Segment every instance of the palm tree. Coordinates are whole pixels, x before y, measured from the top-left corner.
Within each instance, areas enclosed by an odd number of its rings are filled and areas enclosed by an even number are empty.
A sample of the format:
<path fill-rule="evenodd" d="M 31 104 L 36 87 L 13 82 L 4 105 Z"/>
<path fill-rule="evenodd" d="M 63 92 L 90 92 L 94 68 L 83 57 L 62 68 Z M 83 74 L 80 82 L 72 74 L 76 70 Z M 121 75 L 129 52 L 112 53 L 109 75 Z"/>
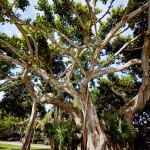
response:
<path fill-rule="evenodd" d="M 127 120 L 122 116 L 113 108 L 112 108 L 102 115 L 102 120 L 105 127 L 105 132 L 107 133 L 108 137 L 108 138 L 112 143 L 114 148 L 112 149 L 116 150 L 120 149 L 121 150 L 124 148 L 122 147 L 127 147 L 128 143 L 132 141 L 132 139 L 134 139 L 135 134 L 133 126 L 127 122 Z"/>
<path fill-rule="evenodd" d="M 71 122 L 66 119 L 67 118 L 56 119 L 56 116 L 53 115 L 54 112 L 51 110 L 46 113 L 44 117 L 41 121 L 40 126 L 41 124 L 41 130 L 45 133 L 47 140 L 48 138 L 51 144 L 51 149 L 56 149 L 63 150 L 67 148 L 67 150 L 77 149 L 76 148 L 79 143 L 80 143 L 80 139 L 78 138 L 76 133 L 80 133 L 81 135 L 80 130 L 81 128 L 77 126 Z"/>

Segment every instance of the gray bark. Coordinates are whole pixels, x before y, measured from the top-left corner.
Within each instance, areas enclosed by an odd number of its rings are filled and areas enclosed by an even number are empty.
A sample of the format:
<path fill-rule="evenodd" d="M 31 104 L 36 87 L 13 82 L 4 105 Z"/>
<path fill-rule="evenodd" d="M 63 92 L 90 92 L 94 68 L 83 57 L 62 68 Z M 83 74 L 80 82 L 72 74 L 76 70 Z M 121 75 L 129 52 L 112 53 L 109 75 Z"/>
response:
<path fill-rule="evenodd" d="M 30 150 L 31 137 L 33 132 L 33 127 L 36 115 L 36 102 L 33 102 L 32 106 L 32 110 L 29 123 L 28 126 L 25 136 L 22 147 L 21 146 L 21 150 Z"/>
<path fill-rule="evenodd" d="M 146 103 L 150 100 L 150 0 L 149 1 L 149 8 L 148 25 L 148 29 L 146 33 L 145 40 L 142 53 L 142 67 L 143 73 L 142 84 L 137 95 L 125 104 L 120 110 L 121 113 L 127 116 L 127 118 L 131 123 L 133 119 L 135 114 L 136 113 L 144 107 Z"/>
<path fill-rule="evenodd" d="M 112 148 L 111 149 L 111 145 L 107 140 L 106 135 L 105 135 L 103 126 L 100 121 L 97 115 L 95 107 L 92 102 L 92 99 L 89 97 L 87 105 L 87 109 L 86 112 L 87 110 L 86 116 L 83 117 L 86 117 L 86 137 L 82 137 L 87 139 L 83 140 L 85 142 L 86 140 L 86 146 L 84 146 L 82 147 L 86 150 L 111 150 Z M 84 112 L 86 110 L 82 110 L 84 114 Z"/>

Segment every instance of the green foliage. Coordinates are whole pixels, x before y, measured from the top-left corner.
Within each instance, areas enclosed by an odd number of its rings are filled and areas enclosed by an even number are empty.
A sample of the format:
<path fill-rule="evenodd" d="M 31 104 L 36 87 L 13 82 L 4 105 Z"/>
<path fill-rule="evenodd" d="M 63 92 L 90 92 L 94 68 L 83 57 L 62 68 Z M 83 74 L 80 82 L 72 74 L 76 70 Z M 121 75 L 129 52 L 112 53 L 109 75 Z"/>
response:
<path fill-rule="evenodd" d="M 14 47 L 20 50 L 19 51 L 18 53 L 22 56 L 22 58 L 24 61 L 28 61 L 28 57 L 27 59 L 25 52 L 27 52 L 27 50 L 24 39 L 22 38 L 17 37 L 16 35 L 11 36 L 5 35 L 7 34 L 0 33 L 0 38 L 5 41 L 9 43 Z M 18 58 L 20 61 L 21 58 L 19 58 L 18 57 L 16 53 L 11 50 L 10 49 L 9 47 L 3 44 L 0 44 L 0 52 L 6 54 L 8 54 L 6 55 L 14 58 Z M 12 64 L 11 66 L 15 66 L 15 65 L 11 63 Z M 13 69 L 15 67 L 11 68 Z"/>
<path fill-rule="evenodd" d="M 12 116 L 8 114 L 4 111 L 0 110 L 0 140 L 6 140 L 8 138 L 15 136 L 19 138 L 19 136 L 20 136 L 18 132 L 20 132 L 20 128 L 22 127 L 21 121 L 23 120 L 17 117 Z M 25 128 L 25 123 L 24 126 Z"/>
<path fill-rule="evenodd" d="M 56 146 L 57 144 L 60 150 L 64 150 L 68 147 L 73 146 L 79 143 L 79 139 L 77 137 L 76 133 L 80 133 L 80 127 L 77 126 L 73 124 L 67 122 L 67 121 L 64 121 L 60 122 L 56 124 L 47 123 L 45 124 L 45 128 L 44 128 L 49 138 L 53 139 L 56 144 Z"/>
<path fill-rule="evenodd" d="M 107 133 L 109 137 L 112 142 L 116 141 L 120 144 L 125 144 L 125 143 L 130 141 L 134 138 L 135 134 L 133 126 L 129 124 L 125 118 L 125 117 L 120 115 L 117 110 L 112 108 L 112 109 L 109 110 L 105 112 L 102 116 L 102 120 L 105 128 L 105 132 Z"/>
<path fill-rule="evenodd" d="M 25 11 L 26 7 L 30 5 L 30 4 L 28 0 L 14 0 L 14 5 L 16 8 L 20 8 L 21 10 Z"/>
<path fill-rule="evenodd" d="M 58 145 L 59 149 L 75 149 L 76 146 L 80 143 L 80 139 L 77 135 L 77 133 L 80 133 L 81 128 L 77 126 L 73 123 L 70 122 L 70 123 L 65 120 L 69 117 L 66 117 L 66 114 L 61 115 L 63 116 L 63 117 L 61 121 L 54 121 L 53 111 L 51 110 L 46 113 L 44 117 L 41 121 L 41 129 L 43 132 L 46 138 L 50 139 L 51 143 L 53 141 L 55 144 L 57 148 Z"/>
<path fill-rule="evenodd" d="M 0 102 L 0 109 L 3 111 L 7 112 L 7 114 L 11 114 L 10 115 L 19 117 L 23 118 L 28 116 L 28 114 L 30 114 L 32 106 L 31 103 L 31 99 L 26 88 L 25 89 L 25 85 L 22 83 L 18 84 L 20 83 L 13 82 L 15 83 L 8 83 L 3 86 L 2 87 L 0 90 L 4 92 L 4 95 L 1 101 Z M 43 105 L 39 104 L 38 103 L 37 108 L 38 112 L 40 112 L 40 117 L 44 116 L 45 114 L 45 107 Z"/>
<path fill-rule="evenodd" d="M 73 18 L 73 13 L 72 13 L 68 4 L 66 0 L 53 0 L 54 3 L 53 8 L 55 14 L 58 14 L 59 18 L 60 16 L 61 22 L 62 20 L 65 25 L 66 25 L 71 23 Z"/>
<path fill-rule="evenodd" d="M 96 49 L 99 42 L 102 43 L 102 41 L 123 17 L 125 10 L 123 5 L 110 9 L 110 11 L 103 20 L 98 20 L 99 15 L 102 11 L 94 6 L 99 0 L 93 0 L 94 8 L 93 8 L 95 20 L 92 20 L 92 15 L 89 11 L 88 6 L 78 2 L 70 1 L 73 7 L 80 17 L 85 28 L 84 30 L 79 20 L 80 20 L 70 8 L 70 4 L 68 4 L 66 0 L 53 0 L 53 4 L 51 4 L 46 0 L 38 0 L 36 9 L 43 12 L 43 15 L 37 14 L 35 21 L 27 18 L 25 25 L 19 24 L 27 35 L 31 34 L 38 44 L 38 58 L 31 61 L 29 50 L 24 36 L 18 38 L 15 36 L 9 37 L 3 34 L 0 34 L 0 38 L 8 42 L 18 49 L 18 53 L 22 56 L 19 58 L 16 53 L 12 52 L 5 44 L 0 44 L 0 53 L 11 57 L 25 64 L 31 63 L 31 67 L 42 69 L 48 73 L 51 79 L 50 80 L 56 79 L 58 82 L 62 80 L 62 86 L 66 86 L 64 92 L 67 88 L 65 78 L 57 78 L 71 64 L 70 53 L 71 52 L 77 57 L 75 61 L 79 61 L 85 72 L 88 71 L 92 61 L 91 59 Z M 124 77 L 120 78 L 114 75 L 109 75 L 107 79 L 102 78 L 97 82 L 98 86 L 93 88 L 92 92 L 92 96 L 97 109 L 98 115 L 104 110 L 107 110 L 114 106 L 117 109 L 125 103 L 125 100 L 112 92 L 111 87 L 113 87 L 120 92 L 125 92 L 130 97 L 136 94 L 140 84 L 130 77 Z M 31 106 L 30 98 L 27 91 L 22 84 L 15 84 L 5 85 L 2 90 L 6 92 L 0 104 L 0 108 L 8 113 L 19 116 L 24 116 L 30 112 Z M 131 132 L 131 131 L 126 121 L 113 110 L 109 111 L 103 117 L 106 130 L 112 136 L 116 135 L 116 139 L 120 142 L 125 142 L 132 136 L 124 132 Z M 54 126 L 50 121 L 45 126 L 45 130 L 48 135 L 53 135 L 52 137 L 59 146 L 60 150 L 67 145 L 64 144 L 74 140 L 70 139 L 76 131 L 73 127 L 65 122 L 63 122 Z M 92 60 L 96 62 L 94 69 L 98 68 L 104 61 L 99 59 L 103 56 L 107 56 L 108 58 L 115 53 L 127 42 L 132 38 L 128 36 L 126 37 L 121 35 L 116 37 L 114 36 L 102 51 L 101 56 L 96 60 Z M 139 33 L 143 33 L 147 27 L 147 10 L 141 14 L 137 16 L 123 26 L 124 27 L 128 26 L 133 32 L 133 37 L 137 36 Z M 30 80 L 39 81 L 41 82 L 37 84 L 41 87 L 41 93 L 40 94 L 52 92 L 56 95 L 58 94 L 58 89 L 51 84 L 44 82 L 41 77 L 34 74 L 34 69 L 29 77 Z M 133 58 L 141 58 L 141 51 L 136 52 L 124 51 L 113 61 L 105 67 L 110 67 L 111 64 L 122 64 Z M 76 91 L 78 92 L 84 76 L 77 62 L 71 75 L 71 80 Z M 4 61 L 0 61 L 0 80 L 11 74 L 11 68 L 13 68 L 12 64 Z M 0 11 L 6 10 L 6 14 L 13 14 L 17 17 L 21 17 L 15 12 L 11 12 L 12 8 L 12 4 L 7 1 L 3 0 L 2 1 L 5 5 L 0 7 Z M 23 10 L 24 11 L 29 4 L 29 0 L 14 0 L 14 6 Z M 141 69 L 138 65 L 135 65 L 124 72 L 129 73 L 133 76 L 142 74 Z M 138 48 L 143 46 L 144 36 L 143 36 L 128 46 L 127 49 L 131 49 Z M 77 49 L 62 37 L 58 36 L 60 31 L 63 35 L 79 46 L 84 45 L 84 49 L 80 48 L 77 55 Z M 147 0 L 142 1 L 132 0 L 132 5 L 129 11 L 133 11 L 147 1 Z M 28 37 L 34 57 L 36 54 L 36 50 L 33 39 Z M 97 25 L 98 31 L 98 39 L 96 42 L 96 35 L 93 33 L 94 21 L 100 24 Z M 11 17 L 0 15 L 0 21 L 4 23 L 4 19 L 11 19 Z M 27 27 L 26 23 L 30 23 L 34 25 L 35 28 Z M 49 37 L 56 40 L 58 44 L 53 40 L 49 43 L 48 38 Z M 100 0 L 103 4 L 107 4 L 108 0 Z M 68 58 L 69 60 L 66 64 L 63 58 Z M 42 32 L 35 30 L 39 27 L 41 28 Z M 12 24 L 16 23 L 12 18 L 11 22 Z M 52 28 L 58 30 L 59 32 L 54 32 Z M 59 43 L 65 49 L 58 47 Z M 89 83 L 94 86 L 94 80 Z M 64 94 L 60 99 L 65 99 Z M 88 30 L 91 25 L 92 29 Z M 75 80 L 79 83 L 74 83 Z M 92 49 L 92 44 L 94 45 Z"/>
<path fill-rule="evenodd" d="M 93 88 L 92 91 L 92 98 L 94 99 L 94 103 L 97 109 L 98 115 L 100 119 L 100 114 L 101 114 L 103 110 L 108 109 L 112 107 L 119 108 L 121 104 L 122 106 L 124 103 L 121 98 L 114 93 L 111 89 L 111 88 L 113 84 L 111 81 L 105 78 L 100 78 L 99 83 L 99 85 L 98 86 Z"/>
<path fill-rule="evenodd" d="M 46 23 L 51 23 L 53 21 L 54 17 L 52 9 L 52 8 L 51 4 L 50 6 L 47 0 L 39 0 L 37 3 L 38 5 L 34 7 L 38 10 L 41 11 L 45 12 L 44 13 L 44 14 L 41 18 L 41 20 L 43 16 L 43 22 L 45 19 Z M 39 18 L 40 20 L 40 15 Z"/>
<path fill-rule="evenodd" d="M 5 93 L 0 103 L 0 109 L 4 111 L 5 110 L 8 114 L 12 114 L 19 117 L 24 117 L 30 113 L 31 107 L 31 100 L 29 96 L 28 97 L 28 92 L 24 86 L 23 84 L 13 83 L 11 84 L 10 83 L 6 84 L 6 85 L 2 87 L 1 91 L 5 91 L 3 92 Z"/>
<path fill-rule="evenodd" d="M 93 87 L 92 92 L 92 97 L 94 101 L 94 103 L 97 109 L 98 114 L 99 118 L 101 113 L 102 113 L 103 110 L 111 109 L 109 108 L 113 107 L 117 109 L 118 109 L 122 106 L 123 106 L 125 102 L 123 98 L 122 97 L 117 95 L 113 92 L 111 88 L 113 87 L 115 89 L 119 92 L 123 94 L 126 94 L 128 99 L 129 98 L 135 96 L 137 93 L 141 84 L 141 83 L 136 81 L 136 80 L 129 76 L 123 76 L 119 78 L 116 74 L 111 74 L 113 75 L 108 75 L 107 78 L 100 78 L 98 82 L 96 87 Z"/>
<path fill-rule="evenodd" d="M 1 60 L 0 61 L 0 67 L 1 65 L 0 70 L 0 80 L 4 79 L 6 76 L 7 78 L 7 76 L 12 74 L 11 71 L 12 68 L 14 68 L 14 65 L 11 63 L 7 61 Z"/>
<path fill-rule="evenodd" d="M 124 10 L 122 5 L 118 6 L 117 8 L 113 8 L 111 12 L 111 16 L 106 19 L 106 22 L 100 22 L 99 35 L 100 39 L 101 39 L 103 40 L 107 35 L 112 28 L 115 27 L 117 21 L 118 22 L 119 22 L 123 16 L 124 14 Z"/>

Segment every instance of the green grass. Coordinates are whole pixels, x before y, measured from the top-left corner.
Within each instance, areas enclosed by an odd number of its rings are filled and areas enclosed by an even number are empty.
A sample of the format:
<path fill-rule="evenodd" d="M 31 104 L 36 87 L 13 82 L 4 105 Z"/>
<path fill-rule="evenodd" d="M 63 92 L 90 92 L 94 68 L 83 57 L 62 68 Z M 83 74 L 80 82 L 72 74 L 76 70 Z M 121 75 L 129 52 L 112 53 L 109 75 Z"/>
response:
<path fill-rule="evenodd" d="M 20 150 L 20 146 L 17 146 L 9 144 L 0 144 L 0 150 Z M 45 150 L 47 149 L 41 148 L 31 148 L 31 150 Z"/>

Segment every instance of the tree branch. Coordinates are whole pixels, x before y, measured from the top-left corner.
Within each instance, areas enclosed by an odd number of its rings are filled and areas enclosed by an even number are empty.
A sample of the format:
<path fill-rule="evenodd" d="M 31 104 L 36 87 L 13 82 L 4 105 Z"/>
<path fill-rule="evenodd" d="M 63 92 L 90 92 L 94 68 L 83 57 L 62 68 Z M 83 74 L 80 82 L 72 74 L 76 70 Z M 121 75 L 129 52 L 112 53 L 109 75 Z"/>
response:
<path fill-rule="evenodd" d="M 91 28 L 91 24 L 94 24 L 94 26 L 97 42 L 98 40 L 98 36 L 96 22 L 96 17 L 89 2 L 89 0 L 85 0 L 87 4 L 89 10 L 90 18 L 91 16 L 91 21 L 90 26 Z M 90 29 L 89 27 L 89 31 Z"/>
<path fill-rule="evenodd" d="M 124 30 L 120 31 L 114 35 L 114 37 L 118 36 L 123 33 L 127 30 L 128 30 L 130 26 L 127 26 Z"/>
<path fill-rule="evenodd" d="M 109 12 L 111 8 L 113 3 L 115 0 L 111 0 L 110 4 L 107 10 L 103 15 L 102 17 L 97 20 L 100 21 L 109 13 Z"/>
<path fill-rule="evenodd" d="M 47 29 L 55 32 L 59 34 L 61 38 L 62 37 L 64 39 L 73 46 L 78 49 L 81 48 L 83 48 L 83 45 L 82 47 L 77 45 L 67 37 L 67 36 L 56 29 L 47 27 L 44 27 Z"/>
<path fill-rule="evenodd" d="M 35 57 L 37 63 L 38 61 L 38 44 L 31 34 L 28 34 L 28 35 L 32 40 L 34 44 L 35 50 Z"/>
<path fill-rule="evenodd" d="M 130 52 L 131 51 L 142 50 L 143 48 L 144 47 L 139 47 L 139 48 L 127 49 L 125 49 L 125 51 L 129 51 Z"/>
<path fill-rule="evenodd" d="M 63 101 L 60 101 L 58 98 L 49 96 L 48 94 L 45 94 L 41 97 L 40 102 L 43 103 L 51 104 L 61 107 L 63 109 L 64 109 L 70 113 L 70 114 L 74 114 L 75 111 L 77 114 L 77 109 L 72 106 L 72 105 L 67 102 Z"/>
<path fill-rule="evenodd" d="M 13 58 L 3 54 L 0 54 L 0 59 L 3 59 L 9 61 L 18 65 L 24 68 L 25 68 L 25 64 L 16 59 Z"/>
<path fill-rule="evenodd" d="M 15 24 L 20 32 L 21 32 L 25 39 L 27 46 L 29 50 L 29 54 L 31 55 L 32 61 L 34 61 L 34 57 L 32 47 L 31 49 L 31 45 L 26 32 L 25 31 L 22 27 L 22 26 L 17 23 L 15 23 Z"/>
<path fill-rule="evenodd" d="M 128 3 L 126 8 L 125 13 L 123 17 L 124 18 L 126 18 L 130 10 L 131 0 L 128 0 Z"/>
<path fill-rule="evenodd" d="M 95 52 L 93 56 L 93 60 L 97 60 L 98 57 L 102 49 L 106 46 L 117 31 L 128 21 L 142 12 L 148 8 L 148 1 L 147 3 L 140 7 L 136 10 L 131 13 L 124 18 L 110 31 L 107 36 L 103 42 L 98 44 L 97 50 Z"/>
<path fill-rule="evenodd" d="M 111 67 L 111 68 L 101 70 L 97 69 L 91 74 L 90 80 L 94 78 L 102 76 L 106 74 L 112 74 L 112 73 L 121 71 L 133 65 L 137 64 L 141 64 L 141 60 L 137 59 L 133 59 L 129 61 L 123 65 L 115 68 Z"/>
<path fill-rule="evenodd" d="M 143 73 L 142 84 L 137 95 L 131 99 L 127 102 L 125 104 L 120 110 L 121 113 L 127 116 L 127 119 L 131 122 L 132 122 L 135 114 L 136 113 L 144 107 L 146 103 L 150 100 L 150 68 L 150 37 L 149 39 L 150 35 L 150 0 L 149 3 L 149 15 L 148 24 L 149 24 L 147 32 L 145 38 L 144 45 L 142 53 L 142 65 Z"/>
<path fill-rule="evenodd" d="M 28 23 L 27 22 L 20 19 L 15 16 L 12 16 L 13 19 L 17 21 L 16 22 L 26 25 L 29 27 L 30 27 L 38 31 L 39 31 L 47 38 L 55 45 L 62 49 L 63 51 L 64 49 L 64 52 L 69 54 L 74 60 L 78 65 L 80 68 L 83 75 L 86 75 L 85 71 L 84 70 L 84 69 L 79 61 L 74 55 L 70 48 L 66 48 L 60 45 L 56 40 L 51 37 L 43 30 L 37 26 L 32 25 Z M 83 45 L 82 47 L 84 47 Z"/>
<path fill-rule="evenodd" d="M 69 48 L 66 48 L 61 45 L 53 38 L 48 35 L 48 33 L 43 30 L 39 27 L 28 23 L 25 21 L 20 19 L 15 16 L 12 16 L 12 19 L 16 21 L 16 26 L 18 24 L 25 25 L 32 28 L 33 29 L 34 29 L 41 32 L 44 36 L 45 37 L 49 39 L 54 45 L 64 50 L 68 53 L 71 53 Z"/>
<path fill-rule="evenodd" d="M 72 11 L 76 16 L 82 28 L 85 29 L 84 25 L 81 19 L 81 18 L 73 7 L 70 1 L 71 0 L 66 0 L 69 6 Z"/>
<path fill-rule="evenodd" d="M 0 38 L 0 43 L 1 43 L 8 47 L 9 49 L 10 47 L 10 51 L 11 49 L 13 53 L 14 52 L 18 57 L 23 59 L 23 60 L 27 57 L 22 53 L 20 53 L 20 51 L 12 45 L 6 41 L 5 41 L 1 39 Z M 25 57 L 25 58 L 24 59 L 24 57 Z"/>
<path fill-rule="evenodd" d="M 34 88 L 31 84 L 28 79 L 28 73 L 30 68 L 27 64 L 26 70 L 25 68 L 23 75 L 22 74 L 22 78 L 26 86 L 27 90 L 28 90 L 31 97 L 33 101 L 34 102 L 38 102 L 39 100 L 39 99 L 36 93 L 35 92 Z"/>
<path fill-rule="evenodd" d="M 125 103 L 127 101 L 127 97 L 126 93 L 121 91 L 121 92 L 112 87 L 111 86 L 111 90 L 117 95 L 123 99 Z"/>
<path fill-rule="evenodd" d="M 144 34 L 146 33 L 143 33 L 136 36 L 136 37 L 132 39 L 128 42 L 119 50 L 114 54 L 106 61 L 102 63 L 100 68 L 98 69 L 101 69 L 107 65 L 116 58 L 116 56 L 120 54 L 128 45 L 137 39 Z"/>
<path fill-rule="evenodd" d="M 68 73 L 72 66 L 73 65 L 70 66 L 61 74 L 55 79 L 58 80 L 64 76 Z"/>

